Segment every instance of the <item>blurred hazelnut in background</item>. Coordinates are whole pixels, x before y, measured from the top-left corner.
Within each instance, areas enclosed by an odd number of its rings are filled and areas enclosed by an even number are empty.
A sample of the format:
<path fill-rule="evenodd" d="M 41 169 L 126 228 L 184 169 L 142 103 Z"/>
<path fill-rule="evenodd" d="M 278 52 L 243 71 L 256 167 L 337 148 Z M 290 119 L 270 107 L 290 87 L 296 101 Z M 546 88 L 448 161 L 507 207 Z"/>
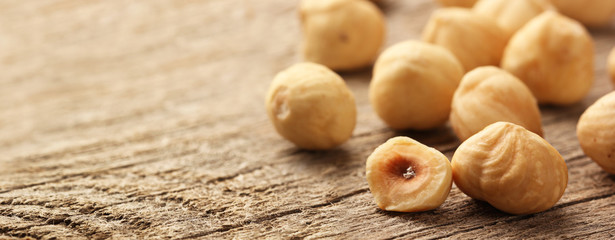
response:
<path fill-rule="evenodd" d="M 300 16 L 304 37 L 302 45 L 302 50 L 305 60 L 321 64 L 335 71 L 344 70 L 350 70 L 369 66 L 376 58 L 384 42 L 385 36 L 385 24 L 384 17 L 379 8 L 373 3 L 367 0 L 302 0 L 300 6 Z"/>
<path fill-rule="evenodd" d="M 587 30 L 579 23 L 554 11 L 547 11 L 529 22 L 514 35 L 507 46 L 502 61 L 502 68 L 518 77 L 529 87 L 539 103 L 562 105 L 571 104 L 579 101 L 588 94 L 594 79 L 594 46 L 593 41 Z"/>
<path fill-rule="evenodd" d="M 552 10 L 554 9 L 549 0 L 480 0 L 474 5 L 473 9 L 475 12 L 490 18 L 494 20 L 505 32 L 509 38 L 524 25 L 533 18 L 539 15 L 546 10 Z"/>
<path fill-rule="evenodd" d="M 615 13 L 615 0 L 551 0 L 554 6 L 563 14 L 576 20 L 589 27 L 601 27 L 609 24 Z"/>
<path fill-rule="evenodd" d="M 452 52 L 462 64 L 466 72 L 470 71 L 477 67 L 489 65 L 498 66 L 502 57 L 502 54 L 507 42 L 507 37 L 505 32 L 498 26 L 494 20 L 464 8 L 442 8 L 433 12 L 422 34 L 422 39 L 426 42 L 442 46 Z"/>
<path fill-rule="evenodd" d="M 437 0 L 437 2 L 441 5 L 445 7 L 461 7 L 470 8 L 478 1 L 476 0 Z"/>

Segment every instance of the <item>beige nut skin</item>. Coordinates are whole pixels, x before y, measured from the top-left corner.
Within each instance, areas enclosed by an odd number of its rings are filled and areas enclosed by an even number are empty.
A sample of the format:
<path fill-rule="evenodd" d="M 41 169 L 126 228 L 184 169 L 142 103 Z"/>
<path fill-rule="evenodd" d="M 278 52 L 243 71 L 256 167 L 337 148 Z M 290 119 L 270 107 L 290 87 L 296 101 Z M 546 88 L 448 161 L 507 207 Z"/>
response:
<path fill-rule="evenodd" d="M 607 25 L 613 17 L 615 13 L 615 1 L 611 0 L 551 0 L 554 6 L 562 13 L 590 27 L 599 27 Z"/>
<path fill-rule="evenodd" d="M 545 11 L 554 9 L 549 0 L 480 0 L 474 5 L 473 9 L 475 12 L 490 18 L 497 22 L 497 23 L 505 32 L 508 37 L 510 37 L 524 25 L 533 18 Z"/>
<path fill-rule="evenodd" d="M 269 89 L 266 99 L 266 107 L 268 115 L 275 128 L 279 134 L 299 147 L 305 149 L 315 150 L 328 149 L 338 146 L 351 137 L 356 123 L 356 108 L 354 96 L 341 77 L 324 66 L 312 63 L 298 63 L 276 75 Z"/>
<path fill-rule="evenodd" d="M 463 68 L 455 56 L 446 49 L 436 45 L 414 41 L 406 41 L 395 45 L 383 52 L 376 62 L 369 90 L 369 96 L 372 106 L 381 119 L 389 126 L 394 129 L 410 129 L 421 130 L 433 128 L 444 124 L 448 118 L 452 96 L 464 72 Z"/>
<path fill-rule="evenodd" d="M 608 173 L 615 174 L 615 92 L 611 92 L 598 100 L 588 108 L 580 117 L 577 127 L 577 136 L 584 153 L 592 159 Z"/>
<path fill-rule="evenodd" d="M 378 147 L 367 159 L 366 168 L 366 177 L 372 194 L 378 207 L 386 211 L 409 212 L 425 211 L 437 208 L 446 200 L 452 185 L 452 170 L 448 159 L 440 152 L 407 137 L 394 137 Z"/>
<path fill-rule="evenodd" d="M 611 51 L 608 57 L 607 64 L 607 68 L 611 79 L 614 86 L 615 86 L 615 46 Z"/>
<path fill-rule="evenodd" d="M 561 197 L 566 189 L 568 178 L 568 172 L 564 159 L 549 143 L 539 136 L 515 124 L 503 122 L 498 122 L 487 127 L 461 144 L 456 151 L 452 159 L 453 178 L 456 185 L 462 192 L 475 199 L 485 201 L 501 211 L 513 214 L 530 214 L 544 211 L 552 207 Z"/>
<path fill-rule="evenodd" d="M 385 34 L 385 21 L 382 13 L 372 2 L 365 0 L 302 0 L 299 11 L 304 35 L 302 49 L 305 60 L 324 65 L 335 71 L 342 70 L 350 70 L 368 66 L 375 60 L 384 42 Z"/>
<path fill-rule="evenodd" d="M 547 11 L 529 22 L 512 37 L 505 51 L 502 63 L 502 68 L 518 77 L 528 86 L 540 103 L 560 105 L 565 105 L 577 102 L 587 95 L 593 82 L 594 76 L 594 47 L 592 39 L 588 32 L 581 24 L 554 11 Z"/>
<path fill-rule="evenodd" d="M 541 122 L 541 117 L 537 102 L 528 88 L 519 79 L 507 72 L 496 67 L 489 66 L 485 67 L 480 67 L 466 74 L 463 78 L 453 97 L 450 123 L 459 139 L 463 141 L 475 134 L 490 124 L 500 121 L 505 121 L 514 123 L 520 125 L 533 132 L 539 135 L 543 134 Z"/>
<path fill-rule="evenodd" d="M 465 70 L 469 71 L 477 67 L 488 65 L 499 66 L 502 54 L 507 42 L 507 37 L 504 31 L 491 19 L 464 8 L 444 8 L 434 11 L 422 34 L 422 39 L 426 42 L 442 46 L 451 51 L 459 60 L 462 64 Z"/>
<path fill-rule="evenodd" d="M 437 2 L 441 5 L 445 7 L 461 7 L 470 8 L 478 1 L 476 0 L 437 0 Z"/>

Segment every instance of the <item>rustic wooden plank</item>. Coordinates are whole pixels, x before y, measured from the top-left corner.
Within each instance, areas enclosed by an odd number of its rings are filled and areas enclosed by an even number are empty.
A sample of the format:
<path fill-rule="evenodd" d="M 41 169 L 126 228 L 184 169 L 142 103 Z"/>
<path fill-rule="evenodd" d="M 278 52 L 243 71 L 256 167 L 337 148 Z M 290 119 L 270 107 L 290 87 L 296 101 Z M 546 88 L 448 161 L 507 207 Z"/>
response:
<path fill-rule="evenodd" d="M 565 157 L 570 171 L 569 186 L 564 196 L 552 210 L 528 216 L 513 216 L 502 213 L 483 203 L 471 200 L 455 188 L 443 206 L 433 211 L 414 214 L 387 213 L 377 209 L 368 190 L 364 174 L 364 161 L 375 147 L 392 136 L 407 135 L 442 151 L 450 158 L 459 143 L 448 127 L 425 132 L 393 132 L 374 115 L 367 98 L 370 69 L 342 74 L 357 99 L 359 120 L 352 139 L 337 149 L 323 152 L 302 151 L 280 138 L 269 123 L 263 110 L 263 96 L 274 73 L 300 60 L 297 46 L 300 38 L 295 1 L 190 0 L 137 2 L 105 1 L 45 0 L 36 2 L 6 1 L 0 2 L 0 58 L 4 71 L 0 76 L 0 218 L 0 236 L 47 238 L 231 238 L 393 238 L 486 237 L 528 238 L 533 236 L 581 238 L 612 238 L 615 178 L 605 173 L 581 152 L 575 134 L 576 121 L 585 108 L 612 88 L 606 76 L 604 62 L 615 38 L 615 27 L 592 31 L 596 44 L 596 82 L 589 96 L 583 102 L 567 107 L 541 106 L 546 137 Z M 417 1 L 384 1 L 382 7 L 387 16 L 388 32 L 387 46 L 406 39 L 416 39 L 435 5 L 429 0 Z"/>

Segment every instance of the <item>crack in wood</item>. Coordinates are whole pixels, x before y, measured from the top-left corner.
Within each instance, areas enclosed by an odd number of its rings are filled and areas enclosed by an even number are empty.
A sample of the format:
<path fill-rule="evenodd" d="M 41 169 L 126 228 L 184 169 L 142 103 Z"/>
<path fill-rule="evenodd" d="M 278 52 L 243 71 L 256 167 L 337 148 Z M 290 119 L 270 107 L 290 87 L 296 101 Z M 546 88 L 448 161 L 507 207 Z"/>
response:
<path fill-rule="evenodd" d="M 256 218 L 252 220 L 246 220 L 236 224 L 228 225 L 223 225 L 222 227 L 212 230 L 194 234 L 184 237 L 179 239 L 187 239 L 204 237 L 216 233 L 225 232 L 230 230 L 244 226 L 250 224 L 256 224 L 273 219 L 303 212 L 302 208 L 296 208 L 294 209 L 288 210 Z M 332 204 L 337 203 L 347 198 L 364 193 L 368 192 L 370 190 L 367 188 L 362 188 L 340 196 L 327 200 L 325 203 L 312 205 L 306 207 L 312 209 L 317 209 Z"/>
<path fill-rule="evenodd" d="M 152 163 L 164 160 L 167 158 L 165 157 L 157 157 L 141 161 L 126 164 L 99 170 L 83 172 L 71 174 L 68 174 L 58 178 L 41 182 L 30 184 L 16 186 L 5 190 L 0 190 L 0 194 L 7 193 L 12 191 L 24 189 L 28 188 L 47 184 L 57 182 L 64 180 L 69 179 L 86 176 L 93 176 L 97 175 L 111 171 L 128 168 L 139 165 Z M 180 152 L 176 157 L 180 157 L 192 154 L 198 153 L 200 151 L 197 149 L 187 150 L 189 151 Z"/>

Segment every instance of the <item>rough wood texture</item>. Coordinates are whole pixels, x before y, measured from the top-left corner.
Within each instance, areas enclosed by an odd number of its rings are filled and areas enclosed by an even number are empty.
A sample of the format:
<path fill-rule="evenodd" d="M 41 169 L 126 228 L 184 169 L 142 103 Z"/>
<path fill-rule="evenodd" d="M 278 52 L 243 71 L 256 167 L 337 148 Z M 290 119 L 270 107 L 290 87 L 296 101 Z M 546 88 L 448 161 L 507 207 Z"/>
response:
<path fill-rule="evenodd" d="M 364 161 L 375 147 L 394 135 L 406 135 L 444 151 L 449 158 L 459 144 L 448 127 L 428 132 L 394 132 L 385 127 L 370 108 L 367 98 L 370 69 L 342 74 L 357 98 L 359 114 L 358 125 L 351 140 L 338 149 L 325 152 L 300 151 L 276 134 L 266 117 L 263 104 L 264 93 L 276 72 L 300 60 L 298 45 L 301 35 L 296 14 L 296 1 L 280 0 L 252 1 L 242 0 L 106 1 L 47 0 L 35 1 L 5 0 L 0 2 L 0 200 L 0 237 L 67 238 L 317 238 L 465 238 L 486 237 L 527 238 L 533 236 L 575 238 L 612 238 L 615 234 L 615 177 L 607 174 L 581 152 L 575 134 L 577 118 L 589 104 L 612 89 L 606 75 L 605 58 L 615 39 L 615 27 L 592 31 L 596 44 L 596 81 L 590 96 L 580 103 L 567 107 L 541 107 L 546 138 L 558 149 L 568 162 L 570 180 L 566 193 L 554 208 L 542 213 L 526 216 L 514 216 L 502 213 L 483 203 L 471 200 L 454 187 L 445 205 L 433 211 L 413 214 L 389 213 L 377 210 L 364 177 Z M 389 23 L 387 45 L 407 39 L 417 39 L 435 5 L 431 0 L 391 1 L 381 4 Z"/>

